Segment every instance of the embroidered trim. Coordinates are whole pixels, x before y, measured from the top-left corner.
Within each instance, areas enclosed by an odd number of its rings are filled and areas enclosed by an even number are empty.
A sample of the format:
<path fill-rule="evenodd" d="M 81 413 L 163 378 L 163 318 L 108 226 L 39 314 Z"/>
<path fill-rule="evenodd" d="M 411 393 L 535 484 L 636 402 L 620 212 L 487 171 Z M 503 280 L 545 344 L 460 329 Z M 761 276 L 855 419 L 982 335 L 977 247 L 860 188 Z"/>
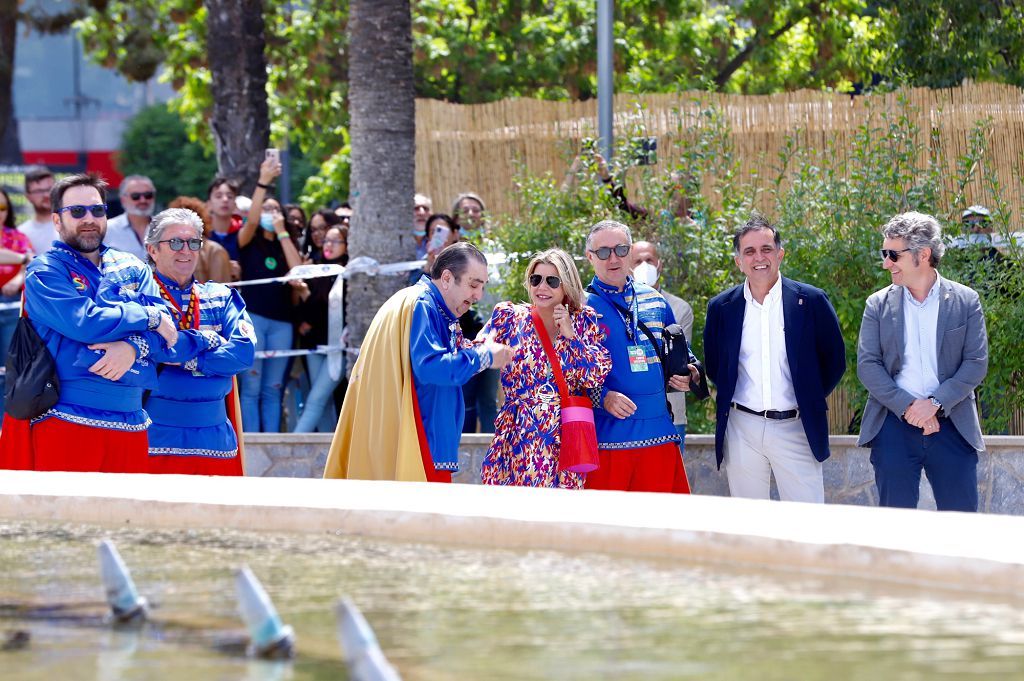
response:
<path fill-rule="evenodd" d="M 91 427 L 130 432 L 146 431 L 151 424 L 151 419 L 147 416 L 145 422 L 137 425 L 106 421 L 99 419 L 95 419 L 59 411 L 55 409 L 51 409 L 41 415 L 31 420 L 32 425 L 36 423 L 52 416 L 68 422 Z"/>
<path fill-rule="evenodd" d="M 480 359 L 480 365 L 476 373 L 479 373 L 490 368 L 493 358 L 490 350 L 483 346 L 479 346 L 478 352 Z"/>
<path fill-rule="evenodd" d="M 207 345 L 207 350 L 212 350 L 221 346 L 225 340 L 217 333 L 210 330 L 200 329 L 199 333 L 206 339 Z"/>
<path fill-rule="evenodd" d="M 126 340 L 137 346 L 139 355 L 137 361 L 145 358 L 149 356 L 150 350 L 148 342 L 144 337 L 137 335 L 129 335 Z"/>
<path fill-rule="evenodd" d="M 148 310 L 148 324 L 147 329 L 151 331 L 156 329 L 159 325 L 161 320 L 161 311 L 154 307 L 150 307 Z"/>
<path fill-rule="evenodd" d="M 193 358 L 183 363 L 182 368 L 187 371 L 193 372 L 197 372 L 198 360 L 198 356 Z"/>
<path fill-rule="evenodd" d="M 447 462 L 435 463 L 435 470 L 457 472 L 459 469 L 459 465 L 457 462 L 445 463 Z"/>
<path fill-rule="evenodd" d="M 237 448 L 230 451 L 222 451 L 207 449 L 190 449 L 168 448 L 150 448 L 148 453 L 152 456 L 189 456 L 209 458 L 226 459 L 234 458 L 238 452 Z"/>
<path fill-rule="evenodd" d="M 630 449 L 638 449 L 657 446 L 669 443 L 679 443 L 679 435 L 667 435 L 638 441 L 611 443 L 605 443 L 599 442 L 598 449 L 603 450 Z"/>

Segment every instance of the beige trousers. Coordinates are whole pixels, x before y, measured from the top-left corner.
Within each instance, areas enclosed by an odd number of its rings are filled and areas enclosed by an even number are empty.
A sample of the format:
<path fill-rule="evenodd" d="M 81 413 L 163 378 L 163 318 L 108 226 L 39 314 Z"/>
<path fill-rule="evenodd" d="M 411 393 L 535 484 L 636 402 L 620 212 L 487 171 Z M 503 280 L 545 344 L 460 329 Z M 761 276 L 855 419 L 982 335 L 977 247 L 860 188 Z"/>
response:
<path fill-rule="evenodd" d="M 731 495 L 735 497 L 770 499 L 770 476 L 774 473 L 780 497 L 783 501 L 798 501 L 824 504 L 822 464 L 814 458 L 799 417 L 782 421 L 768 419 L 741 411 L 733 407 L 729 415 L 724 444 L 724 463 Z"/>

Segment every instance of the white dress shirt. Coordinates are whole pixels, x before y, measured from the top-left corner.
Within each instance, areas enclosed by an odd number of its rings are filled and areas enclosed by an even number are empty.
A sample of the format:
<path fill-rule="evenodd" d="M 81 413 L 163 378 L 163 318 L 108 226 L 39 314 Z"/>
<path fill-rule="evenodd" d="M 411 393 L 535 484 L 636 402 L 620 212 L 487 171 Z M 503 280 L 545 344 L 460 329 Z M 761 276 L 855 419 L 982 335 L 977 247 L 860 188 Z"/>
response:
<path fill-rule="evenodd" d="M 127 212 L 122 214 L 109 220 L 107 224 L 107 231 L 103 242 L 106 246 L 133 254 L 144 262 L 147 261 L 147 251 L 129 222 Z"/>
<path fill-rule="evenodd" d="M 763 304 L 756 301 L 750 291 L 749 282 L 745 282 L 743 290 L 746 306 L 744 314 L 734 401 L 755 411 L 770 410 L 784 411 L 798 408 L 786 350 L 781 275 L 765 297 Z"/>
<path fill-rule="evenodd" d="M 925 398 L 933 394 L 939 385 L 937 370 L 937 330 L 941 283 L 941 278 L 936 272 L 936 279 L 923 302 L 918 302 L 911 293 L 909 288 L 903 287 L 903 315 L 905 332 L 904 343 L 903 364 L 901 369 L 895 377 L 895 381 L 898 386 L 917 398 Z"/>

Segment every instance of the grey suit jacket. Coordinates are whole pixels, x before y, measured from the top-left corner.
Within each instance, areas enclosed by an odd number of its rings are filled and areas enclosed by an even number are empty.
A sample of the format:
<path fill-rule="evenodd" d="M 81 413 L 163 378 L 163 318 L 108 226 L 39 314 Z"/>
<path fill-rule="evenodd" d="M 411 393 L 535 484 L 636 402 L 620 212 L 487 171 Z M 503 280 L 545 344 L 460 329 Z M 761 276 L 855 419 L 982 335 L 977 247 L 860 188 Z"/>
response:
<path fill-rule="evenodd" d="M 941 282 L 937 332 L 937 357 L 939 386 L 933 394 L 962 437 L 977 451 L 985 451 L 973 390 L 982 382 L 987 372 L 988 356 L 986 325 L 979 297 L 973 289 L 944 278 Z M 872 294 L 867 301 L 859 336 L 857 369 L 858 377 L 870 394 L 864 413 L 858 445 L 867 447 L 880 431 L 888 410 L 900 416 L 916 397 L 897 386 L 894 378 L 902 368 L 905 331 L 903 312 L 903 287 L 891 285 Z"/>

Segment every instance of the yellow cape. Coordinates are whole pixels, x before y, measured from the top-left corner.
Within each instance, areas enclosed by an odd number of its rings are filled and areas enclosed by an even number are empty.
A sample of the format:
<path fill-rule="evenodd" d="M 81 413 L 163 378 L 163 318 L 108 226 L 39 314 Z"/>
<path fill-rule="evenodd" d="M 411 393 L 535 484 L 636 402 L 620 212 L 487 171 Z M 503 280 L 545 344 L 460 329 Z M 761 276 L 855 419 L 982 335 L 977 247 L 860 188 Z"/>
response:
<path fill-rule="evenodd" d="M 349 386 L 325 466 L 324 478 L 339 478 L 381 480 L 426 481 L 420 450 L 413 398 L 413 384 L 410 359 L 410 334 L 412 313 L 422 288 L 417 285 L 400 290 L 384 304 L 373 319 L 361 347 L 359 356 L 351 373 Z"/>

